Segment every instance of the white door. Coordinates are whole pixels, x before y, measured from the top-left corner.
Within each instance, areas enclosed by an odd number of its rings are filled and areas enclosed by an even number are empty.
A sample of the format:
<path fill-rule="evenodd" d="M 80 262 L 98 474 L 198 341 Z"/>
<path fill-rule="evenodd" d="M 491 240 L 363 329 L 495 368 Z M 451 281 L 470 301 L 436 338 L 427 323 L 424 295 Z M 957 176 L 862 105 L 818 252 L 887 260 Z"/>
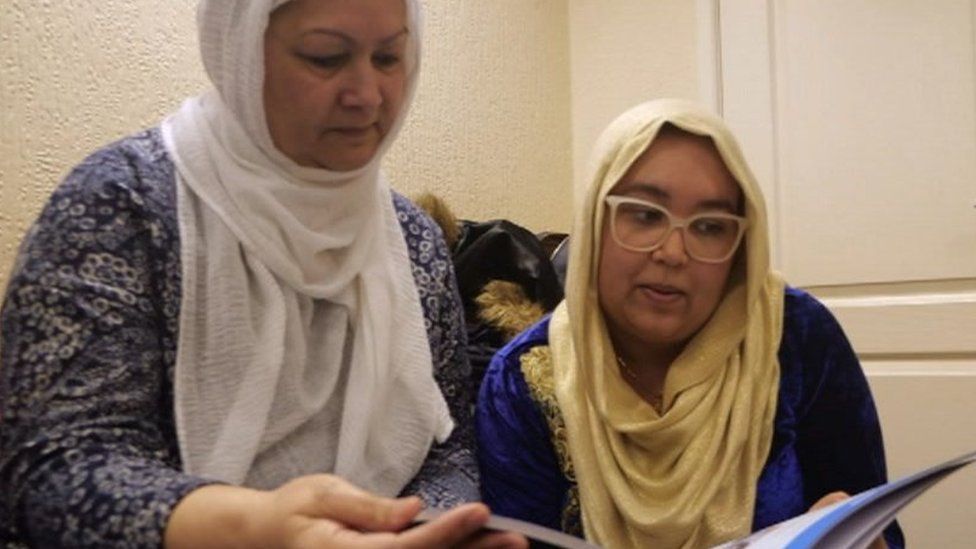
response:
<path fill-rule="evenodd" d="M 770 206 L 776 264 L 793 284 L 806 288 L 823 299 L 844 326 L 867 371 L 883 419 L 890 476 L 897 477 L 976 447 L 976 0 L 707 0 L 718 23 L 703 27 L 716 36 L 715 101 L 737 134 L 763 185 Z M 953 475 L 903 511 L 900 517 L 911 545 L 926 547 L 969 547 L 976 538 L 976 467 Z"/>

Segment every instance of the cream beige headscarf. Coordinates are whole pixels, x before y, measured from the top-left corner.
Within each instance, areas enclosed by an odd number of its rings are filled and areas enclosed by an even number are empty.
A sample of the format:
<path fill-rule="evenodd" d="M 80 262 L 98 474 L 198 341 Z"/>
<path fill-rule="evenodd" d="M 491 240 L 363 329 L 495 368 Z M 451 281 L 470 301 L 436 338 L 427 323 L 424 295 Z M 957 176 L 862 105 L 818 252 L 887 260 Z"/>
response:
<path fill-rule="evenodd" d="M 433 377 L 430 349 L 412 267 L 387 180 L 380 169 L 382 158 L 401 126 L 417 81 L 421 20 L 419 0 L 405 0 L 410 45 L 404 108 L 372 159 L 363 168 L 342 172 L 299 166 L 275 148 L 266 123 L 263 100 L 264 34 L 271 14 L 284 0 L 201 0 L 198 14 L 201 54 L 214 89 L 186 102 L 161 125 L 166 146 L 176 166 L 182 266 L 182 297 L 174 385 L 175 415 L 183 468 L 190 473 L 259 488 L 271 488 L 302 474 L 331 472 L 344 477 L 365 489 L 385 495 L 396 495 L 419 470 L 434 440 L 444 441 L 454 427 L 445 401 Z"/>
<path fill-rule="evenodd" d="M 588 540 L 609 548 L 639 548 L 706 547 L 750 532 L 757 480 L 770 448 L 779 382 L 778 350 L 782 328 L 784 282 L 770 267 L 767 222 L 762 194 L 731 133 L 720 119 L 694 104 L 678 100 L 660 100 L 639 105 L 619 117 L 603 133 L 594 149 L 591 184 L 577 200 L 567 277 L 566 299 L 553 314 L 549 334 L 553 354 L 556 396 L 566 425 L 569 450 L 578 483 L 583 523 Z M 710 136 L 743 193 L 750 226 L 744 240 L 745 255 L 731 274 L 726 293 L 710 320 L 692 339 L 671 366 L 664 387 L 663 417 L 637 395 L 620 375 L 597 296 L 597 277 L 606 195 L 647 148 L 666 122 L 694 134 Z"/>

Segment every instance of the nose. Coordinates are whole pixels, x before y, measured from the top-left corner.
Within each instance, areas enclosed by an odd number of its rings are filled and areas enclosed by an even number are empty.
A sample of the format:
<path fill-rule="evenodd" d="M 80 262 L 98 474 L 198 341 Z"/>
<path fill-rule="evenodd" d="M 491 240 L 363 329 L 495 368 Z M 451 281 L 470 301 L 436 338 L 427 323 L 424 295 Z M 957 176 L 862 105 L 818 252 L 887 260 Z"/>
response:
<path fill-rule="evenodd" d="M 675 228 L 667 235 L 661 245 L 650 253 L 652 260 L 659 261 L 670 267 L 677 267 L 685 265 L 688 261 L 688 257 L 684 241 L 684 230 Z"/>
<path fill-rule="evenodd" d="M 380 88 L 380 75 L 369 59 L 363 59 L 350 64 L 347 68 L 347 73 L 343 82 L 339 98 L 341 106 L 349 108 L 370 109 L 376 109 L 382 102 L 382 96 Z"/>

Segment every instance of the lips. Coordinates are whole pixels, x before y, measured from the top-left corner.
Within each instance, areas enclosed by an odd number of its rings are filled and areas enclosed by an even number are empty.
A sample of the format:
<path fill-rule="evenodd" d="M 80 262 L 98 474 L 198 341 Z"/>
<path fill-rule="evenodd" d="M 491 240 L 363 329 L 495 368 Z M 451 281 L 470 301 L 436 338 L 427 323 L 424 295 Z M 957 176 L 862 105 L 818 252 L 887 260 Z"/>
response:
<path fill-rule="evenodd" d="M 350 137 L 364 137 L 371 134 L 374 129 L 373 125 L 359 127 L 355 126 L 341 127 L 333 127 L 330 131 L 339 135 Z"/>
<path fill-rule="evenodd" d="M 668 304 L 677 302 L 685 297 L 685 292 L 676 287 L 664 284 L 643 284 L 639 286 L 641 294 L 647 299 L 655 303 L 664 304 Z"/>

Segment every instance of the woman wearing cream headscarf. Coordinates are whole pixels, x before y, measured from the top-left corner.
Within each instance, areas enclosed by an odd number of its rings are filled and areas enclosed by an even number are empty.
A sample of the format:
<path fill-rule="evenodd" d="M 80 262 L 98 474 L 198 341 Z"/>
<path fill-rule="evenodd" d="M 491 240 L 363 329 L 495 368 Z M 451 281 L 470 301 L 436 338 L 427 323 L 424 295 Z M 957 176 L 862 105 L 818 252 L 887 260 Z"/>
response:
<path fill-rule="evenodd" d="M 198 14 L 202 59 L 214 89 L 187 101 L 160 126 L 115 143 L 89 157 L 60 186 L 25 241 L 4 305 L 0 399 L 0 539 L 46 547 L 87 546 L 206 547 L 448 545 L 458 542 L 525 543 L 516 536 L 470 537 L 488 517 L 483 504 L 464 506 L 428 524 L 403 532 L 422 505 L 451 506 L 478 497 L 472 451 L 460 307 L 446 247 L 434 224 L 391 188 L 380 170 L 381 159 L 401 127 L 417 81 L 421 27 L 417 0 L 202 0 Z"/>
<path fill-rule="evenodd" d="M 802 513 L 822 498 L 857 492 L 886 481 L 880 427 L 865 377 L 837 322 L 810 294 L 788 287 L 770 267 L 767 221 L 761 192 L 725 123 L 693 104 L 673 99 L 645 103 L 621 115 L 602 135 L 595 148 L 591 184 L 577 200 L 564 299 L 551 316 L 516 338 L 495 357 L 483 382 L 476 415 L 484 499 L 496 513 L 559 528 L 609 548 L 708 547 Z M 902 545 L 901 532 L 895 523 L 885 532 L 890 545 Z"/>

